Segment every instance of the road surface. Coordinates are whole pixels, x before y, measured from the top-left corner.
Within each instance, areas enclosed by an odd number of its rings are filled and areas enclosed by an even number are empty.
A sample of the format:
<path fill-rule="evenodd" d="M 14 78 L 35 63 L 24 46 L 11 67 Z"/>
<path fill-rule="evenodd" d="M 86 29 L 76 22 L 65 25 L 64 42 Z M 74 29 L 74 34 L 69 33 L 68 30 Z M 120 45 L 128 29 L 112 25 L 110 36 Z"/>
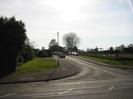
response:
<path fill-rule="evenodd" d="M 64 59 L 60 59 L 60 64 L 64 63 L 64 61 L 66 61 L 73 65 L 78 66 L 80 69 L 81 67 L 81 72 L 79 74 L 66 78 L 58 80 L 55 80 L 47 82 L 35 82 L 19 84 L 12 84 L 0 85 L 0 99 L 133 99 L 133 70 L 126 70 L 115 68 L 111 68 L 98 65 L 88 62 L 82 60 L 71 56 L 72 57 L 68 56 Z"/>

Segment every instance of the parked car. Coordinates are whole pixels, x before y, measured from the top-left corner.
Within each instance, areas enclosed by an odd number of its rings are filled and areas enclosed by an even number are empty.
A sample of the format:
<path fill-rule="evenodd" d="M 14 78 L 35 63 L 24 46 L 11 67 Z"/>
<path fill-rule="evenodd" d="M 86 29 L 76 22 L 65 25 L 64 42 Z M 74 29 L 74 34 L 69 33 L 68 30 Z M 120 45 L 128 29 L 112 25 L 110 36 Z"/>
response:
<path fill-rule="evenodd" d="M 59 53 L 59 57 L 61 58 L 65 58 L 65 54 L 63 53 Z"/>

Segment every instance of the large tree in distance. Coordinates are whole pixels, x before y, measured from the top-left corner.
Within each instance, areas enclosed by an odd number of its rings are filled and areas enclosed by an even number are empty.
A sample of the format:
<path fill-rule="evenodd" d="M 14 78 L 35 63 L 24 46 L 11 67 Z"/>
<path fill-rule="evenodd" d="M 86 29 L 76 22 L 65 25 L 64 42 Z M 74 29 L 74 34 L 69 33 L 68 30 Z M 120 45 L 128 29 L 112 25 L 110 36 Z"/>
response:
<path fill-rule="evenodd" d="M 17 57 L 19 53 L 22 49 L 25 43 L 23 42 L 25 41 L 27 37 L 25 31 L 26 33 L 25 25 L 22 21 L 18 21 L 14 18 L 16 17 L 6 18 L 8 17 L 0 17 L 0 65 L 1 63 L 0 68 L 0 73 L 10 73 L 15 71 L 16 69 L 16 65 Z"/>
<path fill-rule="evenodd" d="M 64 50 L 64 48 L 58 45 L 58 42 L 54 39 L 52 39 L 49 44 L 49 50 L 53 52 L 57 52 L 58 51 L 63 52 Z"/>
<path fill-rule="evenodd" d="M 80 40 L 76 33 L 72 32 L 70 33 L 68 33 L 63 36 L 63 41 L 68 51 L 77 51 L 77 47 L 79 43 Z"/>
<path fill-rule="evenodd" d="M 49 44 L 49 48 L 51 48 L 53 46 L 58 45 L 57 41 L 54 39 L 52 39 Z"/>
<path fill-rule="evenodd" d="M 49 44 L 49 51 L 50 49 L 53 53 L 53 51 L 58 51 L 58 44 L 56 40 L 54 39 L 52 39 Z"/>

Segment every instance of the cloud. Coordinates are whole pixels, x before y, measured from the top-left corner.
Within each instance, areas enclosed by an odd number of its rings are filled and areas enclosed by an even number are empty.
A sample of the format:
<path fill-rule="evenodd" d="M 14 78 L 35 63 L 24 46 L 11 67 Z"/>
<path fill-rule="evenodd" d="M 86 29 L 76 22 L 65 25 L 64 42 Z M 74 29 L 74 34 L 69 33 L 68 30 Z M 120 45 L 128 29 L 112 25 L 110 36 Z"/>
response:
<path fill-rule="evenodd" d="M 123 38 L 125 36 L 128 38 L 133 32 L 133 27 L 132 29 L 133 23 L 133 14 L 129 12 L 129 4 L 131 9 L 133 9 L 131 2 L 131 0 L 128 0 L 128 3 L 123 0 L 0 0 L 0 15 L 6 16 L 10 16 L 15 15 L 17 19 L 20 19 L 24 21 L 26 25 L 27 33 L 29 37 L 31 40 L 36 42 L 39 48 L 43 46 L 47 47 L 50 40 L 54 38 L 56 39 L 56 32 L 60 32 L 60 39 L 67 32 L 76 32 L 81 39 L 81 48 L 85 48 L 90 47 L 93 45 L 102 45 L 103 39 L 106 38 L 106 44 L 103 45 L 112 44 L 110 42 L 114 42 L 116 38 L 120 39 L 120 34 Z M 60 41 L 61 45 L 62 44 L 62 40 Z"/>
<path fill-rule="evenodd" d="M 131 10 L 133 13 L 133 6 L 131 0 L 128 0 L 128 3 Z"/>

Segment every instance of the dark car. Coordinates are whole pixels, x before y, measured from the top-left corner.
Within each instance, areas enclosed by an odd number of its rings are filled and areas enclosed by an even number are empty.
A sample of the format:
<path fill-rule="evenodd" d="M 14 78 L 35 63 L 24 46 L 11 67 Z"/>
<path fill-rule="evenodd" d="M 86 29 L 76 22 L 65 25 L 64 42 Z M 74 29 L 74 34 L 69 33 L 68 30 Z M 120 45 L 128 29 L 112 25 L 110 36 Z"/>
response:
<path fill-rule="evenodd" d="M 61 58 L 65 58 L 65 54 L 63 53 L 59 53 L 59 57 Z"/>

